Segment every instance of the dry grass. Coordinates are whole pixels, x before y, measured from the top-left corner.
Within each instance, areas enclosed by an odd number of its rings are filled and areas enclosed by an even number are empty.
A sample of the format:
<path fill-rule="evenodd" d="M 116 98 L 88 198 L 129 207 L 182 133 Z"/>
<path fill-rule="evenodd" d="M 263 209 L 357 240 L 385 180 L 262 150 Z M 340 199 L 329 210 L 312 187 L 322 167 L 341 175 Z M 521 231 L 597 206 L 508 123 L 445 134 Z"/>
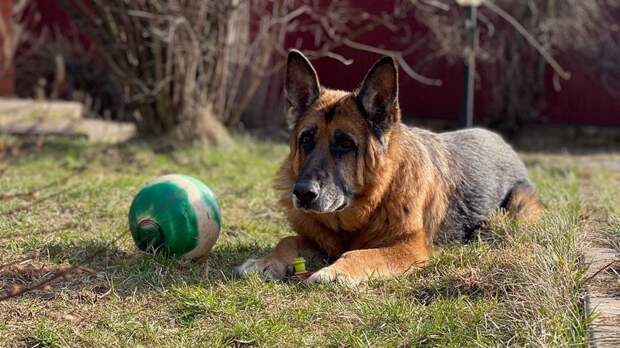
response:
<path fill-rule="evenodd" d="M 41 148 L 26 148 L 0 163 L 0 296 L 84 261 L 102 247 L 106 251 L 85 264 L 75 272 L 31 293 L 2 303 L 0 314 L 0 346 L 259 346 L 263 347 L 330 346 L 336 347 L 479 346 L 553 346 L 584 345 L 587 318 L 582 314 L 583 270 L 579 257 L 586 244 L 586 227 L 595 223 L 588 212 L 605 202 L 591 197 L 618 197 L 616 177 L 598 166 L 582 167 L 580 158 L 567 155 L 525 155 L 531 174 L 548 209 L 541 223 L 524 226 L 497 215 L 473 243 L 447 247 L 429 266 L 415 274 L 388 282 L 376 281 L 357 289 L 325 285 L 308 286 L 292 282 L 265 282 L 257 277 L 241 280 L 232 278 L 232 267 L 248 257 L 263 253 L 279 238 L 290 233 L 271 186 L 271 179 L 287 147 L 238 135 L 237 145 L 229 149 L 206 149 L 193 147 L 171 150 L 144 142 L 115 147 L 89 147 L 83 142 L 48 139 Z M 206 181 L 219 196 L 223 211 L 223 234 L 208 258 L 195 264 L 137 253 L 127 232 L 126 212 L 132 197 L 140 186 L 155 175 L 181 171 Z M 0 138 L 0 143 L 18 145 L 16 139 Z M 108 243 L 121 233 L 123 237 L 115 244 Z"/>

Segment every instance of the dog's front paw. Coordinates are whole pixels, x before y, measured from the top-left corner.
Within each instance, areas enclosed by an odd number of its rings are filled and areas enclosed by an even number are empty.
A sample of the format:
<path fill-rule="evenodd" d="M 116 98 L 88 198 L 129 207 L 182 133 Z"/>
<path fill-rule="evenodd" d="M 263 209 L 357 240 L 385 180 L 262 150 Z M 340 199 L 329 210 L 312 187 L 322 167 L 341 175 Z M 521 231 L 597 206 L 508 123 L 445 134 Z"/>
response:
<path fill-rule="evenodd" d="M 268 279 L 280 280 L 286 277 L 288 268 L 287 264 L 275 261 L 267 261 L 264 259 L 248 259 L 241 265 L 235 268 L 235 273 L 241 277 L 246 277 L 250 274 L 255 273 L 261 274 Z"/>
<path fill-rule="evenodd" d="M 332 266 L 328 266 L 321 269 L 310 276 L 305 282 L 312 283 L 336 283 L 349 286 L 354 286 L 360 283 L 360 280 L 354 278 L 342 272 L 340 272 Z"/>

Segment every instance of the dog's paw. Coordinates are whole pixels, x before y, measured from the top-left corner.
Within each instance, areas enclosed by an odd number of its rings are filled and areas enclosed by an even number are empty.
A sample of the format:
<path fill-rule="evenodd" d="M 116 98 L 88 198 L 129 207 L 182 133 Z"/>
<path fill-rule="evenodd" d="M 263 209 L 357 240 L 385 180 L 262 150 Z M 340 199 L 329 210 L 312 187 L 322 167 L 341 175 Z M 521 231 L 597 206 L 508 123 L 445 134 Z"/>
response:
<path fill-rule="evenodd" d="M 308 283 L 330 283 L 335 281 L 337 277 L 337 276 L 334 270 L 330 269 L 330 267 L 325 267 L 312 274 L 306 281 Z"/>
<path fill-rule="evenodd" d="M 246 277 L 250 274 L 255 273 L 261 274 L 263 276 L 268 279 L 276 280 L 280 280 L 286 277 L 288 269 L 288 265 L 280 262 L 274 261 L 269 262 L 262 259 L 248 259 L 241 265 L 235 268 L 235 273 L 241 277 Z"/>
<path fill-rule="evenodd" d="M 359 284 L 360 280 L 354 278 L 346 274 L 339 272 L 334 268 L 332 266 L 328 266 L 321 269 L 310 276 L 306 281 L 308 283 L 335 283 L 348 286 L 354 286 Z"/>

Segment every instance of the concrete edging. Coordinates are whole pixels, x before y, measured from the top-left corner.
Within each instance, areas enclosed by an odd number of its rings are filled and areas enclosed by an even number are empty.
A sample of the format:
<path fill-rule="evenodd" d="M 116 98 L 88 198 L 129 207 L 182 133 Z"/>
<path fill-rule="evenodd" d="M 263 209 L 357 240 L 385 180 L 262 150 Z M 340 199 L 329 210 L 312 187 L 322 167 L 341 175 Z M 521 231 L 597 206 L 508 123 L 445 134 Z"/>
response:
<path fill-rule="evenodd" d="M 586 250 L 584 257 L 586 262 L 589 266 L 585 276 L 588 281 L 585 302 L 585 310 L 587 315 L 594 315 L 594 318 L 588 327 L 588 346 L 594 348 L 605 348 L 620 347 L 620 296 L 618 279 L 610 276 L 607 270 L 613 267 L 614 262 L 620 261 L 620 253 L 614 249 L 597 247 L 592 247 Z"/>

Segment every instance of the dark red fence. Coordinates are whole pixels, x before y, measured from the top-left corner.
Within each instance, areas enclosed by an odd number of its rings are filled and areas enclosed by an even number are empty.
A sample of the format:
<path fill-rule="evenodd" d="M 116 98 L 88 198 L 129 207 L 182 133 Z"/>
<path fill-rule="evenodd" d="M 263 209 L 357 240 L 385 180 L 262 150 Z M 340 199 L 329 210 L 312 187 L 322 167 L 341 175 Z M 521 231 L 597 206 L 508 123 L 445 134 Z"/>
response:
<path fill-rule="evenodd" d="M 5 33 L 6 37 L 2 37 L 2 33 L 0 30 L 0 96 L 7 95 L 12 95 L 14 91 L 14 70 L 12 66 L 4 62 L 9 59 L 6 55 L 11 44 L 9 40 L 12 34 L 12 0 L 0 0 L 0 20 L 4 22 L 4 27 L 7 32 Z"/>
<path fill-rule="evenodd" d="M 560 56 L 563 67 L 570 71 L 572 78 L 567 81 L 561 81 L 559 91 L 554 86 L 553 75 L 550 68 L 545 81 L 544 109 L 534 122 L 546 124 L 593 125 L 600 126 L 620 126 L 620 83 L 616 81 L 616 89 L 606 86 L 604 80 L 593 72 L 591 68 L 570 60 L 568 56 Z M 415 81 L 401 72 L 400 76 L 401 106 L 405 117 L 455 120 L 459 119 L 462 107 L 463 85 L 463 66 L 459 64 L 450 64 L 446 61 L 438 61 L 432 68 L 424 71 L 427 76 L 439 79 L 444 83 L 439 87 L 427 86 Z M 313 62 L 319 73 L 321 83 L 327 86 L 342 89 L 355 88 L 367 70 L 380 56 L 341 46 L 336 52 L 355 61 L 352 65 L 345 67 L 340 62 L 327 58 L 319 59 Z M 475 114 L 484 115 L 491 105 L 491 96 L 489 90 L 493 83 L 485 72 L 483 65 L 478 68 Z M 379 46 L 389 46 L 386 39 L 391 34 L 384 30 L 376 30 L 365 35 L 362 40 L 366 44 Z M 389 10 L 393 1 L 357 0 L 355 4 L 376 13 Z M 414 30 L 425 30 L 415 24 L 415 18 L 412 16 L 405 20 L 413 24 Z M 415 65 L 415 57 L 408 57 L 411 66 Z M 620 23 L 620 14 L 616 15 Z"/>
<path fill-rule="evenodd" d="M 604 81 L 587 68 L 564 57 L 559 57 L 572 75 L 571 80 L 561 82 L 561 90 L 557 91 L 554 87 L 550 72 L 545 83 L 545 108 L 536 121 L 540 123 L 609 126 L 620 126 L 620 96 L 613 93 L 611 88 L 606 88 Z M 460 114 L 463 89 L 462 65 L 439 61 L 430 69 L 425 70 L 425 75 L 442 80 L 443 84 L 440 88 L 421 84 L 402 73 L 400 75 L 401 107 L 406 118 L 415 118 L 457 120 Z M 335 60 L 327 58 L 318 59 L 313 62 L 320 76 L 321 83 L 329 87 L 343 89 L 353 89 L 359 84 L 368 69 L 380 56 L 344 47 L 340 47 L 335 51 L 355 61 L 348 67 Z M 69 31 L 70 23 L 66 15 L 59 9 L 54 0 L 38 2 L 39 9 L 42 14 L 41 25 L 56 26 L 59 34 L 74 35 Z M 479 72 L 480 79 L 477 84 L 476 99 L 476 114 L 483 114 L 490 107 L 489 84 L 493 82 L 485 80 L 485 71 L 483 67 Z M 357 39 L 365 44 L 383 46 L 387 36 L 392 34 L 386 31 L 375 30 Z M 377 13 L 389 9 L 392 5 L 392 1 L 356 0 L 355 4 Z M 414 66 L 416 57 L 408 57 Z M 408 21 L 416 21 L 412 16 Z M 289 42 L 295 42 L 294 38 Z"/>

